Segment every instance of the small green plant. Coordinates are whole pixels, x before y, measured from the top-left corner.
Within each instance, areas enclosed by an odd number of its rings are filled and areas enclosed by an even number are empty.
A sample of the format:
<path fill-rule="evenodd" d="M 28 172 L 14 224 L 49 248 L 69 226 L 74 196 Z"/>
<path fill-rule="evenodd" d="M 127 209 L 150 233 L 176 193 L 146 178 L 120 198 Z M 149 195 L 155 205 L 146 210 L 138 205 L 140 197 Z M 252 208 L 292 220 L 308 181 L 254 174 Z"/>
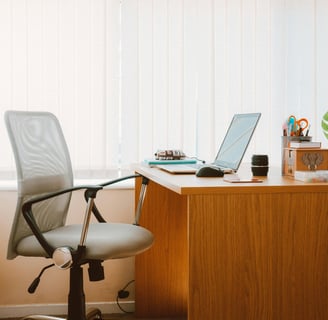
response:
<path fill-rule="evenodd" d="M 326 139 L 328 139 L 328 112 L 326 112 L 323 117 L 322 119 L 321 126 L 323 130 L 324 136 L 325 134 Z"/>

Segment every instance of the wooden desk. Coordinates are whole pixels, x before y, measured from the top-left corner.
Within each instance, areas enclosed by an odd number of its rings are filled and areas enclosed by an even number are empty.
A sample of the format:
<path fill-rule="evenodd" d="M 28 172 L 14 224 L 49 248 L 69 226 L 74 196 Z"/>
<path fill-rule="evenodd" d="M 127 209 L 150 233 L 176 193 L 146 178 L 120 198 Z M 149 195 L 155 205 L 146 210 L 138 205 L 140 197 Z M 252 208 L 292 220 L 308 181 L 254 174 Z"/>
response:
<path fill-rule="evenodd" d="M 155 244 L 151 249 L 136 258 L 136 316 L 141 317 L 184 316 L 190 320 L 212 319 L 233 320 L 328 320 L 328 205 L 327 198 L 328 184 L 306 184 L 282 177 L 278 168 L 276 176 L 270 168 L 268 179 L 259 184 L 234 184 L 223 182 L 223 178 L 198 178 L 193 175 L 171 175 L 154 168 L 137 166 L 136 171 L 150 178 L 141 224 L 153 231 L 155 236 Z"/>

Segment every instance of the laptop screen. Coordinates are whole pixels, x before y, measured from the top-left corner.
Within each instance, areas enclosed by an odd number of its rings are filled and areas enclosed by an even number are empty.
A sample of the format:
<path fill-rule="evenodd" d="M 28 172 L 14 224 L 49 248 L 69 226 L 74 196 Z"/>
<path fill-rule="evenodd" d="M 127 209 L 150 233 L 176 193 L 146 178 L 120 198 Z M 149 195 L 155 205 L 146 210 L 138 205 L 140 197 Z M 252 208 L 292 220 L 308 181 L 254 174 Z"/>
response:
<path fill-rule="evenodd" d="M 261 115 L 260 113 L 247 113 L 245 114 L 238 114 L 234 115 L 214 162 L 214 164 L 220 167 L 225 168 L 229 168 L 235 171 L 237 171 L 243 158 Z"/>

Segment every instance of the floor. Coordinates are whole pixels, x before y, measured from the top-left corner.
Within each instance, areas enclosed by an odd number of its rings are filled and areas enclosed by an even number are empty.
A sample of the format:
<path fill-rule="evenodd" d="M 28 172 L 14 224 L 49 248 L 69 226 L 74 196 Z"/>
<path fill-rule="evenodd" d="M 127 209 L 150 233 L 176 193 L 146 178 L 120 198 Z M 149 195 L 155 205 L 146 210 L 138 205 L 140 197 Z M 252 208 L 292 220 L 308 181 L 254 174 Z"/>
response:
<path fill-rule="evenodd" d="M 103 315 L 103 320 L 144 320 L 186 320 L 186 318 L 184 317 L 180 317 L 158 318 L 146 318 L 148 319 L 142 318 L 137 318 L 132 314 L 126 314 L 120 313 L 122 314 L 113 314 Z M 3 320 L 21 320 L 16 318 L 15 318 L 12 318 L 8 319 L 0 319 Z"/>
<path fill-rule="evenodd" d="M 140 320 L 178 320 L 186 320 L 186 318 L 185 317 L 181 318 L 181 317 L 159 318 L 146 318 L 148 319 L 141 318 L 137 318 L 132 314 L 113 314 L 111 315 L 105 315 L 103 316 L 104 320 L 115 320 L 120 319 L 135 320 L 133 319 Z"/>

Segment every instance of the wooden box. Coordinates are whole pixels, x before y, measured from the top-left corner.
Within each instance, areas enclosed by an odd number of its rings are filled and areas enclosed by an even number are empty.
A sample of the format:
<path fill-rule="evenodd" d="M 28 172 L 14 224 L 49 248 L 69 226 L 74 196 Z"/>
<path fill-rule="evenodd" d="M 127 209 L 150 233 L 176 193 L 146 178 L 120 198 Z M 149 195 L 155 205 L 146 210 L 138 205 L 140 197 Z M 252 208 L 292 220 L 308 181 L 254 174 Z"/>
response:
<path fill-rule="evenodd" d="M 307 149 L 299 148 L 300 149 L 292 148 L 285 148 L 283 152 L 282 173 L 284 175 L 290 176 L 294 176 L 295 171 L 303 171 L 310 170 L 308 171 L 319 170 L 328 170 L 328 149 L 322 149 L 312 148 Z"/>

